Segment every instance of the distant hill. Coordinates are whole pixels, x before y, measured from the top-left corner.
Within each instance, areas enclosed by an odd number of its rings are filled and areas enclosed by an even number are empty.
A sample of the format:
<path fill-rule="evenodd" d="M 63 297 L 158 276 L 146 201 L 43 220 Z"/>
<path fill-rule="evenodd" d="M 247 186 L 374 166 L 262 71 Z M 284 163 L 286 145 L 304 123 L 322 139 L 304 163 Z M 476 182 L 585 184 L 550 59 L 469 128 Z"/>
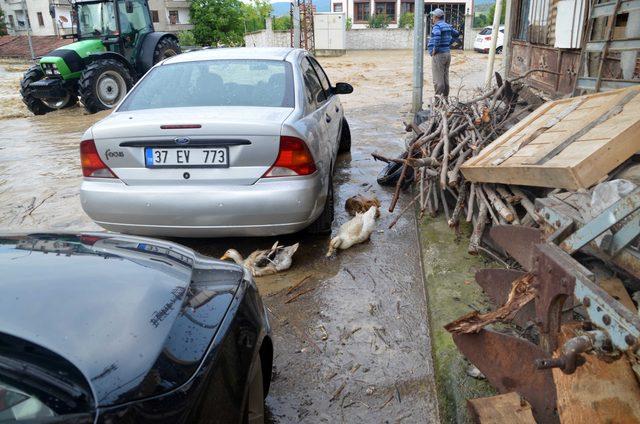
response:
<path fill-rule="evenodd" d="M 290 2 L 273 2 L 272 5 L 272 16 L 282 16 L 290 14 Z M 316 12 L 330 12 L 330 0 L 313 0 L 314 5 L 316 5 Z"/>

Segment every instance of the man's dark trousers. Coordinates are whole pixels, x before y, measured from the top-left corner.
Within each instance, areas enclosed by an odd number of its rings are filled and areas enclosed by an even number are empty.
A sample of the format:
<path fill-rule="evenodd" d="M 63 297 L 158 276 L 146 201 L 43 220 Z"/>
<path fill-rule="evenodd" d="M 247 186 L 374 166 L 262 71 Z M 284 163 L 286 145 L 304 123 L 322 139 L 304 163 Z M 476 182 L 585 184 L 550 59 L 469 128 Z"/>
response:
<path fill-rule="evenodd" d="M 451 56 L 450 52 L 441 52 L 433 55 L 432 58 L 432 75 L 435 92 L 436 95 L 441 95 L 448 98 L 449 90 L 449 69 L 451 60 Z"/>

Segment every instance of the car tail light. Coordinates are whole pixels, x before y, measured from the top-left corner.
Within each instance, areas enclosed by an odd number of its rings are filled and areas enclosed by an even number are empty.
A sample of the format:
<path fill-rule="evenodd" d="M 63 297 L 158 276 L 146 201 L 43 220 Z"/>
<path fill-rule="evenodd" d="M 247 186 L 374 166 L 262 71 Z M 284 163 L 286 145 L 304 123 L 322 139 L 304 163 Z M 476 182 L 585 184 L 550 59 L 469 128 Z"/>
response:
<path fill-rule="evenodd" d="M 83 174 L 86 177 L 113 178 L 117 177 L 102 160 L 97 151 L 94 140 L 85 140 L 80 143 L 81 162 Z"/>
<path fill-rule="evenodd" d="M 80 241 L 84 244 L 87 245 L 93 245 L 98 241 L 102 239 L 103 237 L 87 235 L 85 235 L 84 234 L 79 236 Z"/>
<path fill-rule="evenodd" d="M 275 162 L 272 166 L 262 177 L 302 176 L 313 174 L 317 170 L 314 159 L 305 142 L 299 138 L 288 136 L 281 136 L 278 156 Z"/>
<path fill-rule="evenodd" d="M 485 38 L 484 36 L 485 40 L 490 41 L 492 37 L 490 36 L 485 36 Z"/>

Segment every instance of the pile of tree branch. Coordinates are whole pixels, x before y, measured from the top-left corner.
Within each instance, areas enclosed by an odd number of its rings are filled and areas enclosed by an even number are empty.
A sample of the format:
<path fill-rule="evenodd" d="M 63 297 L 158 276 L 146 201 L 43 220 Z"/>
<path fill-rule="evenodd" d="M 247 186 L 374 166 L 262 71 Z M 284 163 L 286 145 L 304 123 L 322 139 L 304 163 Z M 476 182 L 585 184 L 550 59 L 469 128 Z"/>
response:
<path fill-rule="evenodd" d="M 514 81 L 503 81 L 496 73 L 497 85 L 472 99 L 464 101 L 452 97 L 446 98 L 439 96 L 432 98 L 423 123 L 407 125 L 407 131 L 413 131 L 413 136 L 405 151 L 398 159 L 388 158 L 373 152 L 374 159 L 400 164 L 402 168 L 389 209 L 393 213 L 407 176 L 412 175 L 418 193 L 405 207 L 391 224 L 390 229 L 402 214 L 418 202 L 421 217 L 427 213 L 433 217 L 443 210 L 450 227 L 457 229 L 462 218 L 473 223 L 474 227 L 469 246 L 469 253 L 478 253 L 482 235 L 488 222 L 499 224 L 536 225 L 539 220 L 531 199 L 522 189 L 514 186 L 470 183 L 464 180 L 459 168 L 467 159 L 477 155 L 482 149 L 531 111 L 517 100 L 522 86 Z"/>

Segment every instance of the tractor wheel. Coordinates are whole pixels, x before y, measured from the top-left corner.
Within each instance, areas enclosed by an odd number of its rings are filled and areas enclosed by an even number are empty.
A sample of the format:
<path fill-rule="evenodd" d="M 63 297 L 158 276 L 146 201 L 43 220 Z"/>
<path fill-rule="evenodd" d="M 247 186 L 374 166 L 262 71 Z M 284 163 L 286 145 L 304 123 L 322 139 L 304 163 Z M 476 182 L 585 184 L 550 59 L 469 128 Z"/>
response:
<path fill-rule="evenodd" d="M 53 110 L 57 110 L 74 106 L 78 102 L 78 98 L 77 93 L 73 90 L 69 90 L 64 98 L 58 99 L 43 99 L 42 102 L 48 107 Z"/>
<path fill-rule="evenodd" d="M 158 42 L 154 51 L 153 60 L 153 65 L 169 57 L 177 55 L 181 53 L 181 49 L 179 45 L 176 40 L 170 37 L 165 37 Z"/>
<path fill-rule="evenodd" d="M 117 105 L 131 88 L 134 82 L 132 77 L 129 71 L 125 65 L 118 61 L 113 59 L 103 59 L 94 61 L 87 66 L 80 77 L 79 84 L 79 92 L 81 100 L 86 110 L 90 113 L 95 113 L 101 110 L 111 109 Z"/>
<path fill-rule="evenodd" d="M 34 65 L 26 71 L 21 82 L 21 87 L 20 91 L 23 101 L 29 110 L 35 115 L 43 115 L 53 110 L 45 104 L 39 99 L 33 96 L 32 89 L 28 88 L 29 84 L 40 80 L 44 78 L 44 74 L 39 65 Z"/>

